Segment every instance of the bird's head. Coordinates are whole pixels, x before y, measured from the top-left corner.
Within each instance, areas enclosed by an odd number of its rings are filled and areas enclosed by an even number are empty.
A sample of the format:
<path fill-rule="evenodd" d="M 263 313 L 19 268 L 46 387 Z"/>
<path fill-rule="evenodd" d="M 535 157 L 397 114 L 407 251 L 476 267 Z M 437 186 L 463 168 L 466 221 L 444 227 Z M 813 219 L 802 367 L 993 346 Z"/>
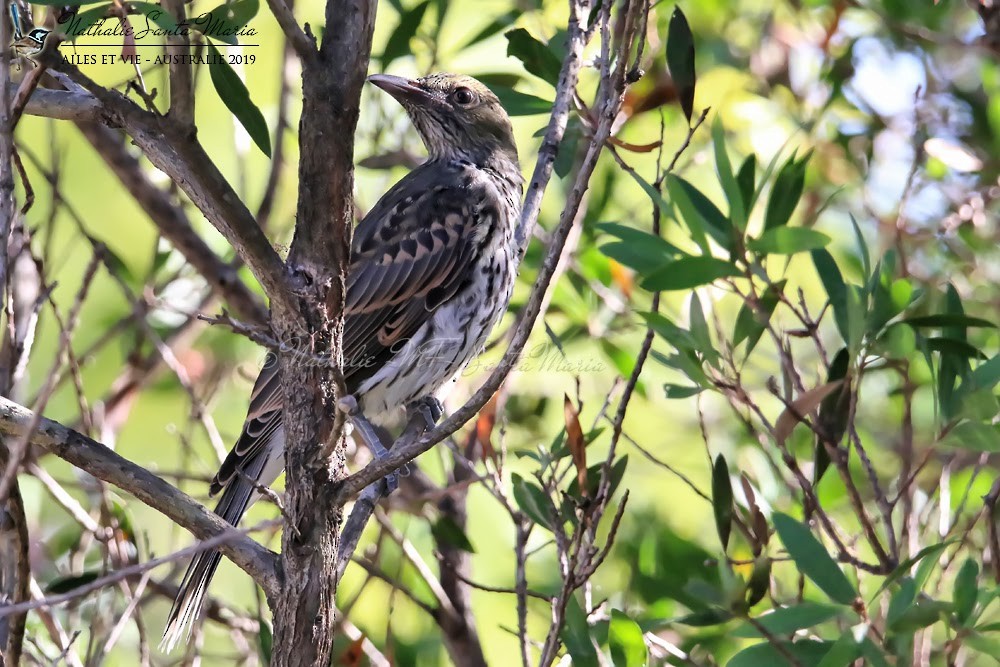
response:
<path fill-rule="evenodd" d="M 414 80 L 383 74 L 370 76 L 368 80 L 390 94 L 404 107 L 414 124 L 432 158 L 462 158 L 484 165 L 499 159 L 517 163 L 517 152 L 509 116 L 494 93 L 482 83 L 471 77 L 446 73 L 436 73 Z"/>

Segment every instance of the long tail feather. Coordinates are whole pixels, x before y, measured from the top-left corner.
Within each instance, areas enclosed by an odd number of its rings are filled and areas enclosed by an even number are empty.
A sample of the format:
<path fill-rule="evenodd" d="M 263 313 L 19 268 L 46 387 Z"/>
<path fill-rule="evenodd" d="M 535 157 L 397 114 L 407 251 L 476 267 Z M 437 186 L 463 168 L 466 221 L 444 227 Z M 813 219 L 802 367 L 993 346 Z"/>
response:
<path fill-rule="evenodd" d="M 187 570 L 171 609 L 159 648 L 167 652 L 172 651 L 181 640 L 189 636 L 191 626 L 200 614 L 209 584 L 221 560 L 221 553 L 216 550 L 207 550 L 195 556 Z M 280 474 L 283 458 L 283 439 L 279 439 L 275 444 L 247 463 L 241 475 L 234 478 L 222 493 L 215 513 L 235 527 L 249 506 L 258 499 L 259 495 L 255 490 L 254 480 L 261 484 L 268 485 Z"/>

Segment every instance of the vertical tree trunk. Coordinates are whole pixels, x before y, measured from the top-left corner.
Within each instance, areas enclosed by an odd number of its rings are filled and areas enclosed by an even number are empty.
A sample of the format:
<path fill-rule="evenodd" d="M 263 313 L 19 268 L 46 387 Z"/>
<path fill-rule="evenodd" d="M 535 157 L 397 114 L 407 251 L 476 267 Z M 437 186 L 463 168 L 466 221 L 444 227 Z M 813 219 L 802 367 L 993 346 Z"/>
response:
<path fill-rule="evenodd" d="M 342 362 L 341 338 L 345 277 L 353 225 L 353 152 L 361 89 L 366 77 L 376 10 L 376 0 L 331 0 L 327 5 L 324 39 L 317 56 L 303 60 L 303 107 L 299 130 L 299 194 L 295 234 L 288 261 L 292 282 L 298 292 L 300 313 L 272 311 L 275 332 L 301 354 L 283 354 L 284 424 L 286 435 L 286 518 L 282 554 L 284 577 L 280 598 L 271 601 L 274 617 L 273 665 L 330 665 L 334 634 L 337 553 L 342 509 L 332 502 L 333 485 L 345 472 L 343 437 L 336 421 L 336 402 L 342 389 L 331 370 L 310 360 L 316 354 Z"/>

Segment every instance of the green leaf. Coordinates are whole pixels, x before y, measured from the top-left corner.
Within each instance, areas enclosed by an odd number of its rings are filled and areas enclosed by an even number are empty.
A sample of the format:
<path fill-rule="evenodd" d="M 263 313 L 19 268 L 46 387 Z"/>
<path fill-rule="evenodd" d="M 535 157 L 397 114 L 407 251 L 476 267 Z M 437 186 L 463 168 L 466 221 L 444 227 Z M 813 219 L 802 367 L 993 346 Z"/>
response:
<path fill-rule="evenodd" d="M 928 350 L 958 357 L 965 357 L 971 359 L 977 359 L 982 358 L 983 354 L 980 350 L 963 340 L 941 336 L 939 337 L 929 337 L 924 339 L 924 344 Z M 962 388 L 966 387 L 963 383 Z"/>
<path fill-rule="evenodd" d="M 830 237 L 823 233 L 810 228 L 798 227 L 783 227 L 769 229 L 757 239 L 752 239 L 748 241 L 747 245 L 750 250 L 763 255 L 772 254 L 789 255 L 823 248 L 831 242 Z"/>
<path fill-rule="evenodd" d="M 693 627 L 708 627 L 725 623 L 733 618 L 732 613 L 719 609 L 706 609 L 706 610 L 695 612 L 672 620 L 671 623 L 677 623 Z"/>
<path fill-rule="evenodd" d="M 780 608 L 756 617 L 755 621 L 773 635 L 779 636 L 792 634 L 799 630 L 816 626 L 844 614 L 845 610 L 841 607 L 804 602 L 796 605 Z M 746 638 L 756 638 L 762 636 L 756 627 L 750 624 L 745 624 L 728 633 L 735 637 Z"/>
<path fill-rule="evenodd" d="M 739 170 L 736 177 L 744 206 L 745 218 L 748 219 L 755 203 L 754 195 L 755 191 L 756 167 L 756 155 L 752 154 L 746 157 Z"/>
<path fill-rule="evenodd" d="M 960 624 L 964 625 L 970 618 L 975 608 L 978 592 L 977 582 L 979 573 L 978 564 L 969 557 L 964 563 L 956 576 L 953 595 L 953 605 L 956 618 Z"/>
<path fill-rule="evenodd" d="M 881 331 L 886 324 L 904 310 L 911 302 L 914 291 L 913 285 L 907 279 L 899 279 L 890 282 L 890 271 L 884 268 L 873 286 L 873 301 L 866 328 L 869 332 L 875 334 Z"/>
<path fill-rule="evenodd" d="M 55 579 L 48 584 L 45 589 L 46 593 L 52 595 L 67 593 L 83 586 L 91 583 L 101 576 L 100 570 L 92 570 L 76 575 L 71 575 Z"/>
<path fill-rule="evenodd" d="M 746 300 L 742 305 L 736 319 L 733 336 L 733 347 L 737 346 L 744 340 L 748 340 L 745 353 L 748 356 L 758 343 L 779 302 L 786 280 L 768 285 L 758 301 L 756 310 Z"/>
<path fill-rule="evenodd" d="M 944 542 L 928 546 L 921 550 L 915 555 L 902 563 L 884 580 L 882 584 L 876 592 L 871 598 L 870 604 L 886 589 L 893 583 L 902 577 L 908 575 L 911 568 L 926 558 L 930 563 L 934 563 L 938 555 L 954 542 L 954 540 L 949 540 Z"/>
<path fill-rule="evenodd" d="M 663 385 L 665 396 L 666 399 L 685 399 L 696 395 L 704 391 L 704 387 L 692 386 L 685 386 L 667 383 Z"/>
<path fill-rule="evenodd" d="M 211 59 L 209 67 L 211 79 L 218 94 L 226 106 L 243 126 L 254 142 L 267 157 L 271 157 L 270 139 L 267 125 L 261 112 L 251 100 L 247 89 L 243 82 L 222 56 L 212 43 L 208 41 L 207 46 Z"/>
<path fill-rule="evenodd" d="M 850 667 L 862 652 L 862 644 L 866 638 L 869 627 L 867 622 L 847 629 L 833 645 L 817 667 Z"/>
<path fill-rule="evenodd" d="M 613 496 L 622 480 L 627 466 L 628 456 L 624 455 L 612 464 L 609 474 L 609 484 L 608 497 Z M 588 494 L 591 499 L 596 496 L 600 482 L 604 463 L 599 463 L 587 468 L 587 477 Z M 575 475 L 566 491 L 566 495 L 576 498 L 581 498 L 578 479 Z"/>
<path fill-rule="evenodd" d="M 594 643 L 591 637 L 591 628 L 587 621 L 586 614 L 575 596 L 571 596 L 568 602 L 566 613 L 566 622 L 560 635 L 574 666 L 578 665 L 582 667 L 599 667 L 600 663 Z"/>
<path fill-rule="evenodd" d="M 395 59 L 411 54 L 410 41 L 416 36 L 429 4 L 429 0 L 425 0 L 402 14 L 396 27 L 387 40 L 381 59 L 381 64 L 384 71 Z"/>
<path fill-rule="evenodd" d="M 846 605 L 852 605 L 857 596 L 857 592 L 839 567 L 819 541 L 815 538 L 807 526 L 782 513 L 774 513 L 773 523 L 786 549 L 796 564 L 800 572 L 811 580 L 834 601 Z"/>
<path fill-rule="evenodd" d="M 731 250 L 735 245 L 736 234 L 732 225 L 726 216 L 702 193 L 690 183 L 683 178 L 670 174 L 666 180 L 668 191 L 673 201 L 681 212 L 685 221 L 693 234 L 697 234 L 695 227 L 699 227 L 716 241 L 719 245 L 727 250 Z M 698 239 L 693 238 L 697 244 Z"/>
<path fill-rule="evenodd" d="M 780 646 L 784 652 L 779 651 L 777 647 L 769 643 L 760 643 L 745 649 L 733 656 L 727 664 L 727 667 L 774 667 L 787 665 L 788 661 L 784 654 L 790 654 L 803 665 L 816 665 L 829 651 L 833 643 L 811 640 L 806 640 L 797 642 L 779 642 Z"/>
<path fill-rule="evenodd" d="M 712 502 L 717 531 L 724 551 L 728 549 L 729 540 L 732 527 L 733 511 L 733 493 L 727 464 L 723 455 L 719 454 L 716 458 L 712 474 Z"/>
<path fill-rule="evenodd" d="M 533 95 L 520 92 L 505 86 L 492 86 L 491 90 L 496 94 L 502 105 L 510 116 L 527 116 L 551 113 L 553 102 Z"/>
<path fill-rule="evenodd" d="M 669 23 L 666 48 L 666 59 L 669 71 L 674 83 L 682 109 L 690 126 L 693 114 L 693 105 L 696 81 L 694 40 L 688 23 L 684 14 L 678 5 L 674 10 Z"/>
<path fill-rule="evenodd" d="M 966 420 L 954 427 L 943 441 L 943 444 L 963 449 L 979 452 L 1000 452 L 1000 430 L 996 427 L 980 422 Z"/>
<path fill-rule="evenodd" d="M 744 198 L 739 184 L 732 170 L 732 166 L 727 153 L 725 143 L 725 133 L 719 116 L 717 115 L 713 123 L 712 132 L 717 174 L 730 207 L 730 220 L 735 227 L 740 230 L 745 230 L 747 222 L 747 216 L 744 211 Z"/>
<path fill-rule="evenodd" d="M 997 328 L 997 325 L 990 321 L 957 313 L 943 313 L 934 315 L 907 317 L 901 321 L 915 328 L 932 327 L 934 328 L 953 327 Z"/>
<path fill-rule="evenodd" d="M 679 350 L 696 351 L 701 346 L 688 330 L 678 326 L 660 313 L 653 313 L 639 312 L 638 314 L 645 320 L 648 327 L 652 329 L 666 341 Z"/>
<path fill-rule="evenodd" d="M 177 24 L 175 18 L 162 7 L 158 4 L 147 2 L 136 2 L 132 1 L 127 4 L 135 9 L 152 21 L 160 28 L 166 31 L 173 33 L 177 32 L 181 27 Z M 189 26 L 197 31 L 199 27 L 207 27 L 205 26 L 198 26 L 192 18 L 185 23 L 184 28 Z M 219 41 L 227 41 L 219 36 Z M 236 43 L 234 38 L 231 43 Z"/>
<path fill-rule="evenodd" d="M 779 171 L 771 191 L 765 215 L 764 229 L 768 230 L 783 226 L 787 224 L 801 197 L 804 186 L 805 169 L 811 154 L 807 153 L 802 159 L 797 161 L 794 153 Z"/>
<path fill-rule="evenodd" d="M 616 223 L 607 222 L 596 225 L 599 230 L 620 239 L 620 243 L 610 243 L 600 247 L 602 253 L 624 265 L 634 269 L 641 274 L 647 274 L 662 267 L 676 257 L 682 254 L 677 248 L 660 237 L 640 230 Z"/>
<path fill-rule="evenodd" d="M 533 483 L 522 478 L 515 472 L 512 476 L 513 496 L 519 508 L 537 524 L 551 531 L 553 527 L 554 506 L 546 493 L 539 487 Z"/>
<path fill-rule="evenodd" d="M 80 6 L 88 4 L 92 4 L 103 0 L 67 0 L 69 1 L 61 0 L 33 0 L 30 4 L 48 6 L 62 6 L 71 7 Z"/>
<path fill-rule="evenodd" d="M 868 320 L 867 297 L 862 287 L 849 283 L 845 288 L 845 301 L 847 313 L 848 333 L 847 343 L 850 350 L 855 353 L 859 350 L 866 331 L 866 324 Z"/>
<path fill-rule="evenodd" d="M 837 327 L 845 342 L 850 340 L 848 323 L 847 298 L 846 294 L 847 290 L 840 272 L 830 253 L 824 249 L 818 249 L 811 252 L 812 259 L 828 297 Z"/>
<path fill-rule="evenodd" d="M 696 292 L 692 292 L 691 298 L 689 304 L 689 321 L 691 333 L 699 343 L 699 349 L 705 359 L 714 365 L 719 360 L 719 355 L 713 346 L 711 333 L 700 300 Z"/>
<path fill-rule="evenodd" d="M 689 289 L 711 283 L 720 278 L 741 276 L 742 272 L 730 262 L 706 256 L 701 257 L 687 256 L 670 263 L 646 277 L 641 284 L 643 288 L 652 291 L 667 291 Z"/>
<path fill-rule="evenodd" d="M 963 637 L 963 644 L 974 650 L 978 655 L 989 657 L 995 662 L 1000 663 L 1000 641 L 994 636 L 988 637 L 978 632 L 973 632 Z"/>
<path fill-rule="evenodd" d="M 206 36 L 231 45 L 238 44 L 238 32 L 259 13 L 259 0 L 237 0 L 230 3 L 223 3 L 212 9 L 198 16 L 188 19 L 186 25 Z"/>
<path fill-rule="evenodd" d="M 525 28 L 518 28 L 504 33 L 508 41 L 507 55 L 515 57 L 523 63 L 526 71 L 546 81 L 554 86 L 557 84 L 561 68 L 560 60 L 547 45 L 536 39 Z"/>
<path fill-rule="evenodd" d="M 893 623 L 888 624 L 889 629 L 897 633 L 905 633 L 914 632 L 937 622 L 942 616 L 951 610 L 951 604 L 931 599 L 919 599 L 912 605 L 905 609 Z"/>
<path fill-rule="evenodd" d="M 917 587 L 915 582 L 912 578 L 906 577 L 901 581 L 899 590 L 891 596 L 886 617 L 886 623 L 890 625 L 896 622 L 912 605 L 917 593 Z"/>
<path fill-rule="evenodd" d="M 645 667 L 648 653 L 642 631 L 638 624 L 622 611 L 612 609 L 608 640 L 613 663 L 617 667 Z"/>
<path fill-rule="evenodd" d="M 263 664 L 270 665 L 273 653 L 273 631 L 269 623 L 264 619 L 262 615 L 258 615 L 259 630 L 258 639 L 258 650 L 261 656 Z"/>
<path fill-rule="evenodd" d="M 871 260 L 868 246 L 861 230 L 853 214 L 849 214 L 855 234 L 859 250 L 859 254 L 862 262 L 865 281 L 872 275 L 871 268 Z"/>
<path fill-rule="evenodd" d="M 493 21 L 466 42 L 462 47 L 462 51 L 471 46 L 497 34 L 514 23 L 523 13 L 516 11 L 511 11 L 499 17 Z"/>
<path fill-rule="evenodd" d="M 771 559 L 765 556 L 760 556 L 755 559 L 752 572 L 747 582 L 745 595 L 746 609 L 750 609 L 764 599 L 770 588 L 772 563 Z"/>
<path fill-rule="evenodd" d="M 472 544 L 462 527 L 449 516 L 443 516 L 431 525 L 431 532 L 436 541 L 441 544 L 449 545 L 463 551 L 470 553 L 476 553 Z"/>
<path fill-rule="evenodd" d="M 961 388 L 963 395 L 967 395 L 973 392 L 984 389 L 992 389 L 1000 380 L 1000 353 L 974 369 L 967 379 L 962 383 Z"/>

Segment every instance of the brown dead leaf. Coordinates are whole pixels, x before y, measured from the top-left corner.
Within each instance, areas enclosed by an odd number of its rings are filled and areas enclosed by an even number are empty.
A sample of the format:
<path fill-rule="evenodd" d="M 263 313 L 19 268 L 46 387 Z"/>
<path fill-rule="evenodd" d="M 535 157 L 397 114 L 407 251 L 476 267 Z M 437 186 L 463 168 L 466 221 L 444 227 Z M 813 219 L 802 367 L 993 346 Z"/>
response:
<path fill-rule="evenodd" d="M 364 635 L 362 635 L 352 642 L 345 650 L 338 659 L 337 663 L 346 667 L 358 667 L 362 664 Z"/>
<path fill-rule="evenodd" d="M 571 454 L 574 465 L 577 470 L 578 485 L 582 496 L 587 497 L 587 478 L 586 445 L 578 414 L 567 394 L 564 398 L 564 412 L 567 435 L 567 446 Z"/>
<path fill-rule="evenodd" d="M 841 386 L 844 380 L 837 380 L 820 386 L 805 392 L 789 404 L 779 417 L 775 425 L 774 434 L 779 444 L 783 445 L 795 426 L 807 416 L 818 408 L 823 400 Z"/>
<path fill-rule="evenodd" d="M 498 390 L 481 410 L 475 424 L 475 438 L 482 448 L 482 458 L 485 459 L 488 457 L 492 460 L 496 469 L 500 469 L 499 459 L 493 446 L 491 437 L 496 423 L 497 417 L 498 401 L 500 393 Z"/>
<path fill-rule="evenodd" d="M 657 149 L 662 145 L 662 142 L 658 141 L 646 144 L 634 144 L 623 141 L 615 137 L 609 137 L 608 142 L 624 150 L 637 153 L 647 153 Z"/>

